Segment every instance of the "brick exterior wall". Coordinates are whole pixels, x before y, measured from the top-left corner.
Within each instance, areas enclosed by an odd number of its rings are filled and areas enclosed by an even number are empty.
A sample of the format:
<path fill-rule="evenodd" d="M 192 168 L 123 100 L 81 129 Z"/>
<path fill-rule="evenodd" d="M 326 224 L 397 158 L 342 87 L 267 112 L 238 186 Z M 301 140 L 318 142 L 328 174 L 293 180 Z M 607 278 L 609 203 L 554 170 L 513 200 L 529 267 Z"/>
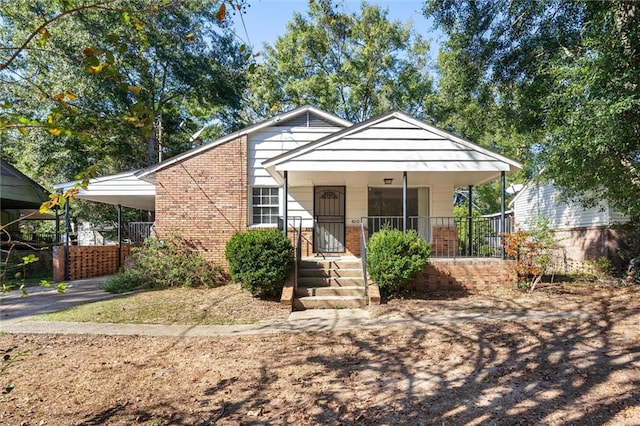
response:
<path fill-rule="evenodd" d="M 347 255 L 360 256 L 361 250 L 361 227 L 346 227 L 346 240 L 345 247 Z"/>
<path fill-rule="evenodd" d="M 346 233 L 345 252 L 339 253 L 335 253 L 335 255 L 356 256 L 360 256 L 360 228 L 354 227 L 346 227 Z M 313 251 L 313 228 L 302 228 L 302 257 L 310 257 L 316 255 Z M 289 228 L 288 236 L 295 248 L 298 230 L 297 229 Z M 334 253 L 327 253 L 328 257 Z"/>
<path fill-rule="evenodd" d="M 303 257 L 308 257 L 313 256 L 313 228 L 302 228 L 302 238 L 301 249 Z M 295 251 L 297 241 L 298 229 L 289 228 L 288 232 L 288 236 L 291 241 Z"/>
<path fill-rule="evenodd" d="M 484 259 L 479 258 L 441 259 L 430 259 L 424 272 L 420 274 L 415 283 L 417 287 L 431 291 L 443 291 L 458 290 L 473 293 L 503 287 L 511 287 L 515 282 L 515 278 L 512 272 L 513 261 L 490 258 Z"/>
<path fill-rule="evenodd" d="M 560 247 L 554 251 L 553 260 L 550 268 L 557 273 L 565 273 L 582 272 L 585 268 L 584 260 L 595 261 L 602 257 L 606 257 L 612 260 L 616 260 L 614 255 L 619 248 L 619 237 L 615 231 L 607 226 L 596 226 L 592 227 L 588 227 L 558 230 L 554 230 L 554 236 Z"/>
<path fill-rule="evenodd" d="M 453 256 L 458 251 L 458 230 L 454 227 L 432 227 L 432 241 L 431 252 L 433 256 Z"/>
<path fill-rule="evenodd" d="M 110 246 L 69 246 L 69 279 L 72 280 L 102 276 L 115 274 L 118 270 L 118 264 L 117 259 L 118 247 L 114 245 Z M 56 282 L 64 281 L 65 250 L 63 246 L 57 246 L 53 248 L 53 277 Z M 124 243 L 121 248 L 121 261 L 120 265 L 124 265 L 126 257 L 130 254 L 130 246 Z"/>
<path fill-rule="evenodd" d="M 225 245 L 235 232 L 247 230 L 247 198 L 248 192 L 247 169 L 247 140 L 244 136 L 215 147 L 170 166 L 156 173 L 156 215 L 155 232 L 161 239 L 177 232 L 194 248 L 198 249 L 207 260 L 214 262 L 226 268 L 227 264 L 224 255 Z"/>

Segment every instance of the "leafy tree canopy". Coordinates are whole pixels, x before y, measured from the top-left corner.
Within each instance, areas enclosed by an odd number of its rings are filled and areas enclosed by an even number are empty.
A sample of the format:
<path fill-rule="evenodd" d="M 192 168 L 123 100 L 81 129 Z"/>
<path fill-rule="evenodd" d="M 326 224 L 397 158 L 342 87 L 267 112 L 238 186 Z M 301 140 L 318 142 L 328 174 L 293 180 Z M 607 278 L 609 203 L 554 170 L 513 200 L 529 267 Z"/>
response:
<path fill-rule="evenodd" d="M 68 179 L 92 166 L 101 168 L 100 173 L 112 173 L 146 165 L 157 161 L 160 140 L 166 157 L 192 147 L 188 136 L 213 119 L 215 131 L 223 132 L 235 126 L 245 79 L 245 58 L 223 21 L 225 3 L 214 0 L 205 1 L 113 0 L 90 2 L 67 0 L 56 1 L 38 0 L 27 2 L 4 2 L 0 14 L 0 80 L 2 156 L 11 160 L 23 169 L 35 172 L 39 181 L 46 185 Z M 226 2 L 235 8 L 239 3 Z"/>
<path fill-rule="evenodd" d="M 632 214 L 640 214 L 640 138 L 640 92 L 637 85 L 640 80 L 640 5 L 634 2 L 618 1 L 578 1 L 558 0 L 541 2 L 532 0 L 430 0 L 425 3 L 425 12 L 449 37 L 440 56 L 440 114 L 457 130 L 478 140 L 492 142 L 538 169 L 544 166 L 544 174 L 564 190 L 565 195 L 591 205 L 606 198 L 614 208 Z"/>
<path fill-rule="evenodd" d="M 428 43 L 414 31 L 411 25 L 389 20 L 387 10 L 363 2 L 358 14 L 347 14 L 339 1 L 320 0 L 311 2 L 306 15 L 297 13 L 287 27 L 286 33 L 275 42 L 275 46 L 265 46 L 264 61 L 250 78 L 249 119 L 261 118 L 305 104 L 309 104 L 331 111 L 348 120 L 358 122 L 393 108 L 398 108 L 420 118 L 430 119 L 432 80 L 429 73 Z"/>

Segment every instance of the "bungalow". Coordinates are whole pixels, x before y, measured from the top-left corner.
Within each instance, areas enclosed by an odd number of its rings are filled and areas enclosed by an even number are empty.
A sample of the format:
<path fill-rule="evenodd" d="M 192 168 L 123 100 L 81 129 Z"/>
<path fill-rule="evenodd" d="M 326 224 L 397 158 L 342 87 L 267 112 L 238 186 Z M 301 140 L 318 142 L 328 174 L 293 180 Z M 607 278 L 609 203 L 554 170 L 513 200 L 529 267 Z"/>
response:
<path fill-rule="evenodd" d="M 397 111 L 392 111 L 356 124 L 311 106 L 304 106 L 236 132 L 147 168 L 123 176 L 131 189 L 136 179 L 140 190 L 154 188 L 155 232 L 162 237 L 178 231 L 210 260 L 225 265 L 224 246 L 235 232 L 258 227 L 285 227 L 293 238 L 300 240 L 302 257 L 361 256 L 361 238 L 387 224 L 402 229 L 414 229 L 432 244 L 432 256 L 439 257 L 479 256 L 467 235 L 459 235 L 459 227 L 453 217 L 453 194 L 456 187 L 469 188 L 498 179 L 504 184 L 505 175 L 519 169 L 520 163 Z M 143 193 L 117 191 L 120 204 L 126 205 L 150 196 L 148 191 Z M 95 180 L 78 197 L 99 200 L 101 196 L 93 192 Z M 485 229 L 505 229 L 503 213 L 498 219 L 499 226 L 481 227 Z M 483 254 L 501 257 L 499 244 Z M 473 226 L 471 222 L 463 228 L 471 236 Z M 71 186 L 71 182 L 55 187 L 63 190 Z"/>

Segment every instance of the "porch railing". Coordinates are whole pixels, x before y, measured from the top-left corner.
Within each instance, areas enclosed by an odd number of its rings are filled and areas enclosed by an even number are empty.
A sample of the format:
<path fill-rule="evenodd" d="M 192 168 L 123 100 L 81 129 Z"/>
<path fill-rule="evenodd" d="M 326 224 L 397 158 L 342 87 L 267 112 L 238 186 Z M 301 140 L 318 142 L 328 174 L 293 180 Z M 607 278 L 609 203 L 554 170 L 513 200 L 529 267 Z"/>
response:
<path fill-rule="evenodd" d="M 367 237 L 363 220 L 360 224 L 361 225 L 360 242 L 360 249 L 362 268 L 363 280 L 365 291 L 365 296 L 368 301 L 368 290 L 367 267 L 367 249 L 366 245 L 367 241 Z"/>
<path fill-rule="evenodd" d="M 431 256 L 436 257 L 502 257 L 502 233 L 511 233 L 513 225 L 511 220 L 506 219 L 503 230 L 500 217 L 443 217 L 409 216 L 406 226 L 407 230 L 414 230 L 424 239 L 431 244 Z M 368 236 L 386 226 L 392 229 L 404 229 L 404 220 L 402 216 L 369 216 L 362 218 L 361 223 L 367 225 Z"/>
<path fill-rule="evenodd" d="M 302 258 L 302 216 L 287 216 L 287 235 L 288 237 L 289 228 L 292 227 L 296 233 L 294 244 L 295 251 L 294 252 L 294 291 L 296 291 L 298 286 L 299 275 L 301 258 Z M 284 226 L 281 216 L 278 221 Z"/>
<path fill-rule="evenodd" d="M 16 233 L 14 233 L 3 230 L 0 234 L 0 242 L 4 245 L 16 245 L 18 248 L 23 246 L 26 248 L 30 247 L 45 248 L 63 243 L 64 233 L 29 231 L 22 230 Z M 77 233 L 70 233 L 70 241 L 72 245 L 77 245 Z"/>

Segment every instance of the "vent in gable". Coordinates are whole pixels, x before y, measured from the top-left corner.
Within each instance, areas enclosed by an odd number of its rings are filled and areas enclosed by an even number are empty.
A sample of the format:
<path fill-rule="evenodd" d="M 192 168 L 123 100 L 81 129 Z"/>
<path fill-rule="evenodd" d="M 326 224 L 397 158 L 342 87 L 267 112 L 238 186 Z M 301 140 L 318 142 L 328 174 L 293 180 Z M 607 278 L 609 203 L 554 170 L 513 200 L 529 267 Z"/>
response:
<path fill-rule="evenodd" d="M 338 125 L 327 120 L 316 114 L 315 114 L 308 111 L 304 113 L 285 121 L 281 122 L 277 124 L 278 126 L 295 127 L 338 127 Z"/>

